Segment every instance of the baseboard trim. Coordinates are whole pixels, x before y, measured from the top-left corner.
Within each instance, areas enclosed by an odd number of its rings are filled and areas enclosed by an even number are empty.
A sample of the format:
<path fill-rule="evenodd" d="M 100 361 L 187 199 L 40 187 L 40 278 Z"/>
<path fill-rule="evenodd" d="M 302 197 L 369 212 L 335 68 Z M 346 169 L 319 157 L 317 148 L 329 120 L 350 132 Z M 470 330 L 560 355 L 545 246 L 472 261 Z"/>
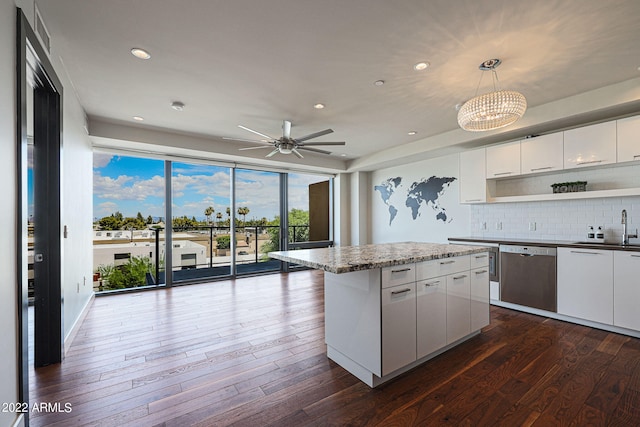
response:
<path fill-rule="evenodd" d="M 71 328 L 69 332 L 65 337 L 64 342 L 64 354 L 66 355 L 70 349 L 71 345 L 77 334 L 85 318 L 89 311 L 91 305 L 95 298 L 95 293 L 90 296 L 80 314 Z"/>

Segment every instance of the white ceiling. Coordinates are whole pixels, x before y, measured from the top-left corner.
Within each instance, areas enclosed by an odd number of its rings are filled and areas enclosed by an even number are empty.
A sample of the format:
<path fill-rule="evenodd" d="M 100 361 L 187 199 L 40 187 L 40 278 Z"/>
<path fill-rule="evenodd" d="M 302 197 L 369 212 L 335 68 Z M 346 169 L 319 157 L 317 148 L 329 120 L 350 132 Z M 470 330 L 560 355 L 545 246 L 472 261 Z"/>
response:
<path fill-rule="evenodd" d="M 481 75 L 477 65 L 488 58 L 500 58 L 504 62 L 497 70 L 503 88 L 520 91 L 527 97 L 529 108 L 640 76 L 640 0 L 493 0 L 311 0 L 38 0 L 37 4 L 50 32 L 55 53 L 61 57 L 80 100 L 89 117 L 212 137 L 252 138 L 252 134 L 236 127 L 240 124 L 279 137 L 283 118 L 293 121 L 293 137 L 331 128 L 336 132 L 316 141 L 347 141 L 347 146 L 328 149 L 355 158 L 457 129 L 455 105 L 474 95 Z M 148 61 L 137 60 L 129 53 L 132 47 L 146 48 L 153 57 Z M 413 64 L 428 60 L 431 65 L 425 72 L 414 71 Z M 490 91 L 490 74 L 485 74 L 479 91 Z M 173 100 L 187 104 L 181 113 L 169 108 Z M 135 114 L 146 118 L 142 125 L 131 121 Z M 312 108 L 317 101 L 327 104 L 323 111 Z M 374 80 L 386 80 L 384 86 L 374 86 Z M 247 145 L 225 140 L 240 147 Z"/>

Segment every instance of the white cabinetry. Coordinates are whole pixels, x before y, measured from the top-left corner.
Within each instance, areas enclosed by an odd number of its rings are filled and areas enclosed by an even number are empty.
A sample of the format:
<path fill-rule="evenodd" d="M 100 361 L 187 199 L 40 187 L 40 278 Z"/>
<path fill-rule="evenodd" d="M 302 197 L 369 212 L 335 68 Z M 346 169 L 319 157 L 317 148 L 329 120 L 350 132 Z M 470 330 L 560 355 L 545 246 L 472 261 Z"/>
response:
<path fill-rule="evenodd" d="M 486 178 L 498 178 L 515 176 L 520 175 L 521 169 L 521 163 L 520 159 L 521 155 L 520 148 L 520 141 L 494 146 L 486 148 Z"/>
<path fill-rule="evenodd" d="M 619 120 L 617 120 L 617 162 L 621 162 L 636 161 L 640 160 L 640 115 Z"/>
<path fill-rule="evenodd" d="M 638 305 L 640 301 L 640 252 L 614 251 L 614 325 L 640 331 L 640 314 Z"/>
<path fill-rule="evenodd" d="M 558 313 L 579 318 L 607 324 L 613 324 L 613 251 L 603 250 L 564 248 L 557 248 L 557 303 Z"/>
<path fill-rule="evenodd" d="M 482 203 L 486 201 L 487 192 L 486 187 L 486 165 L 485 148 L 467 151 L 460 153 L 459 161 L 460 173 L 460 203 Z"/>
<path fill-rule="evenodd" d="M 470 314 L 471 330 L 473 331 L 478 330 L 490 324 L 489 299 L 489 276 L 488 263 L 487 266 L 471 270 L 470 279 Z"/>
<path fill-rule="evenodd" d="M 386 375 L 411 363 L 416 360 L 416 282 L 412 282 L 382 290 L 382 374 Z"/>
<path fill-rule="evenodd" d="M 470 273 L 467 271 L 453 274 L 446 277 L 447 295 L 447 343 L 449 344 L 467 335 L 471 332 L 470 309 Z"/>
<path fill-rule="evenodd" d="M 418 280 L 416 284 L 417 296 L 417 358 L 421 358 L 443 347 L 447 344 L 446 335 L 446 304 L 447 300 L 446 293 L 446 277 L 437 277 L 425 280 Z"/>
<path fill-rule="evenodd" d="M 528 139 L 521 141 L 520 147 L 521 163 L 521 173 L 526 174 L 562 170 L 563 168 L 563 132 L 558 132 L 552 134 L 544 135 Z"/>
<path fill-rule="evenodd" d="M 608 164 L 616 162 L 616 122 L 612 121 L 569 130 L 564 132 L 564 168 L 567 169 L 590 166 L 595 166 Z"/>

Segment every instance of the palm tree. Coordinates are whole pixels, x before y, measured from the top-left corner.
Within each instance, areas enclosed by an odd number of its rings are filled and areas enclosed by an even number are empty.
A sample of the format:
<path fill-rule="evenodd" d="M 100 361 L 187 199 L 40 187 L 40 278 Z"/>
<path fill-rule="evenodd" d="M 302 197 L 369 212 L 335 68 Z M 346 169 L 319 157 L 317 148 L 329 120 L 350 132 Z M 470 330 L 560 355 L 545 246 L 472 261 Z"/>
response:
<path fill-rule="evenodd" d="M 223 216 L 221 212 L 218 212 L 216 215 L 216 217 L 218 221 L 218 226 L 219 228 L 221 223 L 222 217 Z"/>
<path fill-rule="evenodd" d="M 243 225 L 246 225 L 246 216 L 250 211 L 251 210 L 247 207 L 239 207 L 238 210 L 238 214 L 243 216 Z"/>
<path fill-rule="evenodd" d="M 210 206 L 205 209 L 204 213 L 207 219 L 207 223 L 210 223 L 211 221 L 211 216 L 214 212 L 214 208 L 211 206 Z"/>

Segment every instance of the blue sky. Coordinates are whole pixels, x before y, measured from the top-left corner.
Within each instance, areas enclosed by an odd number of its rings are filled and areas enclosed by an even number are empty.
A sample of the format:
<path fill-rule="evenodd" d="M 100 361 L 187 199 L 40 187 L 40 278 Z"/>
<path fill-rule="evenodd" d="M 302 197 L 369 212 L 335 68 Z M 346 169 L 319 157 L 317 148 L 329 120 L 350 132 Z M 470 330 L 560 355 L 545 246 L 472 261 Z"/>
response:
<path fill-rule="evenodd" d="M 94 194 L 93 199 L 94 217 L 99 218 L 119 211 L 125 216 L 135 216 L 139 211 L 145 216 L 164 217 L 164 162 L 160 160 L 121 156 L 102 153 L 94 153 Z M 221 212 L 226 220 L 226 207 L 230 206 L 229 197 L 230 179 L 229 168 L 199 164 L 176 163 L 173 166 L 172 186 L 173 204 L 173 216 L 194 216 L 200 220 L 204 219 L 204 211 L 209 205 L 214 207 L 214 219 L 217 212 Z M 277 173 L 250 170 L 236 169 L 236 207 L 245 206 L 250 209 L 247 219 L 265 217 L 270 220 L 278 214 L 278 188 L 279 178 Z M 289 208 L 308 210 L 308 184 L 328 180 L 326 176 L 299 174 L 289 174 Z"/>

